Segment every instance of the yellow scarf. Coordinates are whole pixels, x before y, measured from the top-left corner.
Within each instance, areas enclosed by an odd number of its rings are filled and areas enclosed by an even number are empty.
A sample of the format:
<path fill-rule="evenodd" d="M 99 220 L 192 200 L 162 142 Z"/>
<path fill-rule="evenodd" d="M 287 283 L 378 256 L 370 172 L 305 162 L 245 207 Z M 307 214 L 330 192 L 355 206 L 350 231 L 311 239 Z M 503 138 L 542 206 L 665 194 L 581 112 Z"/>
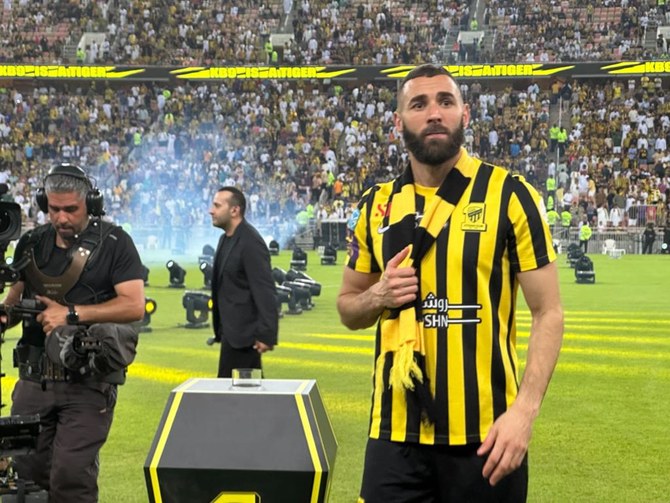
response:
<path fill-rule="evenodd" d="M 385 262 L 405 247 L 410 245 L 410 251 L 399 267 L 415 267 L 420 278 L 421 259 L 433 245 L 439 234 L 447 222 L 470 181 L 456 167 L 452 168 L 425 210 L 417 227 L 416 223 L 416 196 L 412 172 L 409 166 L 402 176 L 396 180 L 389 204 L 390 212 L 384 225 L 390 225 L 385 239 L 390 239 L 389 253 L 385 253 Z M 421 307 L 421 299 L 419 294 L 415 302 L 387 312 L 381 321 L 381 351 L 376 363 L 377 375 L 381 378 L 387 353 L 393 353 L 393 364 L 390 371 L 389 386 L 417 392 L 428 419 L 432 416 L 432 397 L 423 367 L 425 353 L 424 330 Z"/>

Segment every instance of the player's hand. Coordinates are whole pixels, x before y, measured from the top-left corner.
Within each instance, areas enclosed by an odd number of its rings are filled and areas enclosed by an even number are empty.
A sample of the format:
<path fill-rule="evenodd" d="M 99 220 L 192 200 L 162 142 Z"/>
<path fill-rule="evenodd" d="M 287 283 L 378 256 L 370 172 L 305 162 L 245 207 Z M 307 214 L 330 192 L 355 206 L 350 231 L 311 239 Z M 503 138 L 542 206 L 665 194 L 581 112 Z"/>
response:
<path fill-rule="evenodd" d="M 381 305 L 387 308 L 396 308 L 415 300 L 418 292 L 418 280 L 415 267 L 401 265 L 407 258 L 410 252 L 411 247 L 407 246 L 387 262 L 385 270 L 375 288 L 376 295 L 380 297 Z"/>
<path fill-rule="evenodd" d="M 47 297 L 36 295 L 34 298 L 46 306 L 44 310 L 36 316 L 36 320 L 41 324 L 46 335 L 49 336 L 56 327 L 67 324 L 66 318 L 68 311 L 67 307 Z"/>
<path fill-rule="evenodd" d="M 254 345 L 253 347 L 257 352 L 261 354 L 266 352 L 269 351 L 273 350 L 273 346 L 269 345 L 257 340 Z"/>
<path fill-rule="evenodd" d="M 519 407 L 512 406 L 495 421 L 482 445 L 478 449 L 477 454 L 481 456 L 488 456 L 483 468 L 483 476 L 488 479 L 490 484 L 494 486 L 503 478 L 518 468 L 522 463 L 528 449 L 532 432 L 532 417 Z"/>

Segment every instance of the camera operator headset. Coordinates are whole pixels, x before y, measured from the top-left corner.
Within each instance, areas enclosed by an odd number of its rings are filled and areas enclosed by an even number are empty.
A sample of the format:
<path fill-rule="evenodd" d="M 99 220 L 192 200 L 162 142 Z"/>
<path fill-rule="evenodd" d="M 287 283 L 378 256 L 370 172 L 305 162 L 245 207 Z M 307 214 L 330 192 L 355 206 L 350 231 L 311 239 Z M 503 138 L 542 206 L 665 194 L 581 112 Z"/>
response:
<path fill-rule="evenodd" d="M 111 424 L 116 396 L 116 385 L 125 382 L 125 368 L 134 358 L 137 332 L 129 323 L 140 320 L 144 313 L 144 286 L 141 260 L 130 236 L 119 227 L 101 220 L 103 213 L 103 196 L 80 166 L 64 163 L 50 169 L 36 195 L 36 204 L 47 215 L 50 222 L 25 233 L 16 246 L 14 264 L 21 264 L 20 279 L 10 287 L 4 302 L 10 312 L 10 326 L 18 321 L 11 313 L 11 305 L 20 313 L 23 302 L 41 305 L 35 314 L 21 317 L 22 335 L 15 350 L 14 361 L 19 370 L 19 378 L 13 393 L 12 414 L 40 414 L 42 425 L 38 446 L 34 453 L 16 458 L 17 474 L 34 481 L 49 492 L 51 502 L 97 502 L 97 454 L 105 441 Z M 72 338 L 82 334 L 99 339 L 93 355 L 79 354 L 92 365 L 79 365 L 80 361 L 73 362 L 73 349 L 82 350 L 82 345 L 71 344 Z"/>

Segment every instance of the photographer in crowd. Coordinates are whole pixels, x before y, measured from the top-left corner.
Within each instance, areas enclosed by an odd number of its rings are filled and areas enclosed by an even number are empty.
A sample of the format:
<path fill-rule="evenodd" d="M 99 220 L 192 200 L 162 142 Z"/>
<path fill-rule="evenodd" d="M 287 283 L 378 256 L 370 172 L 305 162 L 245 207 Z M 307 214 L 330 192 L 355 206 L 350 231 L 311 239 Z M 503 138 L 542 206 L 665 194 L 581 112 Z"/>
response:
<path fill-rule="evenodd" d="M 103 221 L 103 198 L 85 172 L 76 165 L 60 164 L 50 170 L 36 196 L 38 205 L 48 216 L 50 222 L 24 234 L 17 244 L 14 263 L 20 274 L 19 280 L 10 287 L 4 303 L 10 316 L 5 322 L 10 326 L 22 319 L 22 335 L 15 350 L 15 363 L 19 369 L 19 378 L 12 395 L 12 415 L 40 415 L 41 429 L 35 450 L 14 460 L 18 477 L 33 481 L 49 492 L 50 503 L 94 502 L 98 500 L 98 453 L 107 438 L 112 421 L 118 385 L 125 380 L 125 368 L 134 358 L 137 331 L 127 324 L 142 318 L 144 310 L 144 293 L 140 257 L 129 235 L 119 227 Z M 26 303 L 40 306 L 33 316 L 15 316 Z M 81 345 L 82 338 L 98 340 L 98 352 L 94 354 Z M 69 365 L 73 362 L 89 361 L 90 365 Z"/>

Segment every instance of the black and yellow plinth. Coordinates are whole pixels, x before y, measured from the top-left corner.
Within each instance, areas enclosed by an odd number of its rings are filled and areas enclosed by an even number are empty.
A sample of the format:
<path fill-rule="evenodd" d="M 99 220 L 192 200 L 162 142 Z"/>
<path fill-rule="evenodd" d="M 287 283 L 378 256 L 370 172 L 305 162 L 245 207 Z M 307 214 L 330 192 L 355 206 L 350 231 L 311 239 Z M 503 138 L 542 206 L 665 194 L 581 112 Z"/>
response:
<path fill-rule="evenodd" d="M 145 463 L 144 470 L 150 501 L 154 503 L 302 503 L 327 502 L 337 443 L 315 380 L 262 380 L 260 387 L 233 387 L 231 379 L 190 379 L 172 391 Z"/>

